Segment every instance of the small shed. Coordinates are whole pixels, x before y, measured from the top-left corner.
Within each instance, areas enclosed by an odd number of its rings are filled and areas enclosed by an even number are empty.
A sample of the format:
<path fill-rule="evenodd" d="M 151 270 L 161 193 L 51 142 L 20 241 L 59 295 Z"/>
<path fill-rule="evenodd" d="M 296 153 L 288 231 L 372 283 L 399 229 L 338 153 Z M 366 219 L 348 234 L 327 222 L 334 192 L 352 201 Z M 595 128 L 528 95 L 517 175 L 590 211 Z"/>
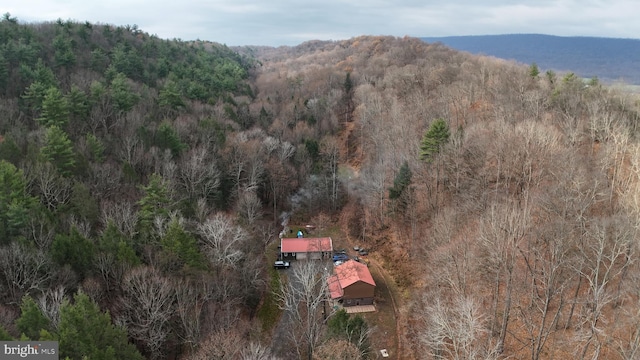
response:
<path fill-rule="evenodd" d="M 327 280 L 331 299 L 341 301 L 344 307 L 350 306 L 372 305 L 373 303 L 376 284 L 366 264 L 353 260 L 349 260 L 341 264 L 334 267 L 334 274 Z"/>
<path fill-rule="evenodd" d="M 298 260 L 307 259 L 313 259 L 318 260 L 326 258 L 331 258 L 333 251 L 332 240 L 329 236 L 322 238 L 281 238 L 281 249 L 282 259 L 294 259 Z"/>

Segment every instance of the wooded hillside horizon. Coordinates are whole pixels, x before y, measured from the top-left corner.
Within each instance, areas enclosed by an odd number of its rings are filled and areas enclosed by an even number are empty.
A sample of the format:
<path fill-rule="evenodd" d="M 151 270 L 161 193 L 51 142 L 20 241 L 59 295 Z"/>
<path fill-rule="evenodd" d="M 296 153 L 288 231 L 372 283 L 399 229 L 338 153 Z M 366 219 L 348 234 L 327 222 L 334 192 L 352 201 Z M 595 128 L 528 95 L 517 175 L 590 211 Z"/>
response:
<path fill-rule="evenodd" d="M 638 97 L 593 79 L 587 83 L 573 72 L 542 71 L 539 67 L 456 51 L 444 45 L 410 37 L 364 36 L 338 41 L 310 41 L 294 47 L 228 47 L 208 41 L 187 42 L 160 39 L 132 26 L 121 27 L 64 21 L 24 25 L 6 13 L 0 27 L 0 339 L 59 340 L 61 357 L 120 359 L 324 359 L 328 354 L 345 359 L 376 358 L 383 343 L 396 359 L 519 358 L 635 359 L 640 348 L 638 233 L 640 221 L 640 157 Z M 322 271 L 299 262 L 280 272 L 272 268 L 277 240 L 285 218 L 292 224 L 313 224 L 319 236 L 331 236 L 336 243 L 366 247 L 371 270 L 385 280 L 394 304 L 378 291 L 375 300 L 383 311 L 360 317 L 330 312 L 322 322 L 319 286 L 309 286 L 304 295 L 291 289 L 292 278 L 317 280 Z"/>

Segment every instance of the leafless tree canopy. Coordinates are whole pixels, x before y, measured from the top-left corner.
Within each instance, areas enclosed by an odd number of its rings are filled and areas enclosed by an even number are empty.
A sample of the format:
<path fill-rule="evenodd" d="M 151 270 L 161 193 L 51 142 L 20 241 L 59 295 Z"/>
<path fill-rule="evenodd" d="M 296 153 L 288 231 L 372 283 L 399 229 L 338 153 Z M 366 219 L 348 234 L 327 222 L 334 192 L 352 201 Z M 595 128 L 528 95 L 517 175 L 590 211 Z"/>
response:
<path fill-rule="evenodd" d="M 314 262 L 297 261 L 287 271 L 271 272 L 283 217 L 296 226 L 314 225 L 318 235 L 330 234 L 344 248 L 360 245 L 370 250 L 369 258 L 395 296 L 392 325 L 386 330 L 371 326 L 371 338 L 394 339 L 406 359 L 635 359 L 640 357 L 638 230 L 640 226 L 639 95 L 625 87 L 483 56 L 475 56 L 409 37 L 365 36 L 333 41 L 309 41 L 293 47 L 228 47 L 208 41 L 163 40 L 132 27 L 58 21 L 41 24 L 21 23 L 7 14 L 0 21 L 0 308 L 3 325 L 15 339 L 22 296 L 31 295 L 55 329 L 61 299 L 83 290 L 127 330 L 128 337 L 147 358 L 252 359 L 290 358 L 359 358 L 350 344 L 327 338 L 324 309 L 327 269 Z M 448 136 L 426 160 L 420 156 L 432 124 L 445 124 Z M 289 333 L 291 353 L 267 347 L 278 325 Z M 44 142 L 53 121 L 60 131 L 58 142 Z M 405 180 L 402 197 L 390 196 L 397 180 Z M 378 292 L 375 301 L 387 305 L 388 299 Z M 383 318 L 374 313 L 366 319 L 373 324 Z"/>
<path fill-rule="evenodd" d="M 277 293 L 281 301 L 282 308 L 289 318 L 288 330 L 299 357 L 312 357 L 316 347 L 319 344 L 324 327 L 324 312 L 330 310 L 322 308 L 326 299 L 328 270 L 323 269 L 323 264 L 310 260 L 296 263 L 290 274 L 288 280 Z"/>
<path fill-rule="evenodd" d="M 156 269 L 149 267 L 140 267 L 131 270 L 125 277 L 123 282 L 122 311 L 120 318 L 120 322 L 125 325 L 131 335 L 145 346 L 154 358 L 160 358 L 166 355 L 163 349 L 170 331 L 169 321 L 175 311 L 173 303 L 175 289 L 171 279 L 164 277 Z"/>

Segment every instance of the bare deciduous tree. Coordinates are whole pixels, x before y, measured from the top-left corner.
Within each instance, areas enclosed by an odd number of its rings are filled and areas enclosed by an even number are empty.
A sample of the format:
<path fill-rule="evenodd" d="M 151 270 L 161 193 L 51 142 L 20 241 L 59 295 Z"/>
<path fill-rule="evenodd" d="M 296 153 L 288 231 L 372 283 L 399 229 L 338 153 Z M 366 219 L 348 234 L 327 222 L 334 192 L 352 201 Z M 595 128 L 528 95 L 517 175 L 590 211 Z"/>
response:
<path fill-rule="evenodd" d="M 115 203 L 109 202 L 103 202 L 101 205 L 101 211 L 102 215 L 101 218 L 103 226 L 105 229 L 110 221 L 116 226 L 121 233 L 128 237 L 133 238 L 136 233 L 136 225 L 138 221 L 138 215 L 131 202 L 124 201 Z"/>
<path fill-rule="evenodd" d="M 203 251 L 207 256 L 210 262 L 215 265 L 227 265 L 232 267 L 237 265 L 238 260 L 243 257 L 243 253 L 241 249 L 243 242 L 247 240 L 247 234 L 242 228 L 234 224 L 233 220 L 221 213 L 218 213 L 203 223 L 198 225 L 198 231 L 201 236 Z"/>
<path fill-rule="evenodd" d="M 70 229 L 75 228 L 83 237 L 87 238 L 91 238 L 91 234 L 92 230 L 90 222 L 84 219 L 80 218 L 74 214 L 65 219 L 66 228 Z"/>
<path fill-rule="evenodd" d="M 278 215 L 278 206 L 283 206 L 290 191 L 297 187 L 296 175 L 296 171 L 293 166 L 285 161 L 281 161 L 277 158 L 271 157 L 266 164 L 266 171 L 268 175 L 268 190 L 270 191 L 271 195 L 273 218 L 275 222 Z"/>
<path fill-rule="evenodd" d="M 634 262 L 633 239 L 628 223 L 624 218 L 618 216 L 613 218 L 596 219 L 590 225 L 586 233 L 587 241 L 578 248 L 582 256 L 580 264 L 575 267 L 579 274 L 586 279 L 588 286 L 588 291 L 585 295 L 581 322 L 576 338 L 581 345 L 580 358 L 598 358 L 608 339 L 603 322 L 605 307 L 619 299 L 620 293 L 612 289 L 614 282 L 623 281 L 622 277 L 629 266 Z"/>
<path fill-rule="evenodd" d="M 38 306 L 42 312 L 42 313 L 50 322 L 53 327 L 57 329 L 60 317 L 60 307 L 65 299 L 65 290 L 64 286 L 57 286 L 57 287 L 48 289 L 44 292 L 38 297 L 37 302 Z"/>
<path fill-rule="evenodd" d="M 50 220 L 46 218 L 43 214 L 33 214 L 33 216 L 30 216 L 28 221 L 29 221 L 27 228 L 27 238 L 33 241 L 37 245 L 39 249 L 47 250 L 53 241 L 55 234 L 55 229 L 53 225 Z"/>
<path fill-rule="evenodd" d="M 216 166 L 214 159 L 210 156 L 207 156 L 208 152 L 205 147 L 198 147 L 185 155 L 180 163 L 179 170 L 179 179 L 181 186 L 184 190 L 188 199 L 193 200 L 202 198 L 206 199 L 211 197 L 218 187 L 220 183 L 220 173 Z"/>
<path fill-rule="evenodd" d="M 632 311 L 626 311 L 616 324 L 617 331 L 619 334 L 614 341 L 615 348 L 622 360 L 636 360 L 640 355 L 640 317 L 636 309 L 639 304 L 635 303 L 636 308 Z"/>
<path fill-rule="evenodd" d="M 39 249 L 31 249 L 26 246 L 13 241 L 10 245 L 0 248 L 0 275 L 7 290 L 5 294 L 7 303 L 11 303 L 18 304 L 23 296 L 33 291 L 39 291 L 44 289 L 52 277 L 51 269 L 52 265 L 51 261 L 47 254 Z"/>
<path fill-rule="evenodd" d="M 121 303 L 122 311 L 119 315 L 119 320 L 127 329 L 132 337 L 141 343 L 154 359 L 161 358 L 164 354 L 164 344 L 171 331 L 169 320 L 174 313 L 173 302 L 175 298 L 175 288 L 171 280 L 163 276 L 154 267 L 143 266 L 132 269 L 123 279 Z"/>
<path fill-rule="evenodd" d="M 572 265 L 575 261 L 575 249 L 576 245 L 571 226 L 561 218 L 546 219 L 544 228 L 539 228 L 535 236 L 526 247 L 520 251 L 524 260 L 528 274 L 524 280 L 531 288 L 529 299 L 522 298 L 517 307 L 516 317 L 520 320 L 527 336 L 521 335 L 530 346 L 532 360 L 540 359 L 548 351 L 546 344 L 559 327 L 558 322 L 567 304 L 567 291 L 571 285 Z"/>
<path fill-rule="evenodd" d="M 200 339 L 201 323 L 201 316 L 205 302 L 207 301 L 206 282 L 199 283 L 188 281 L 177 281 L 175 294 L 176 312 L 180 327 L 178 335 L 191 349 L 195 349 Z"/>
<path fill-rule="evenodd" d="M 39 163 L 28 171 L 28 175 L 31 179 L 30 183 L 33 183 L 39 194 L 42 204 L 51 210 L 67 203 L 71 197 L 72 181 L 69 179 L 62 176 L 55 167 L 55 166 L 49 163 Z"/>
<path fill-rule="evenodd" d="M 305 357 L 312 359 L 314 350 L 321 338 L 323 324 L 322 309 L 323 303 L 326 299 L 328 270 L 323 269 L 322 265 L 315 261 L 301 261 L 296 263 L 291 272 L 288 280 L 276 295 L 280 298 L 282 309 L 290 315 L 291 322 L 289 326 L 290 334 L 300 358 Z"/>
<path fill-rule="evenodd" d="M 620 312 L 620 316 L 616 317 L 613 333 L 615 348 L 623 360 L 632 360 L 637 359 L 640 355 L 640 314 L 637 310 L 640 304 L 637 298 L 630 302 L 631 307 L 621 307 Z M 640 290 L 640 271 L 639 273 L 636 261 L 630 272 L 630 278 L 627 282 L 627 292 L 631 294 L 638 294 Z"/>
<path fill-rule="evenodd" d="M 106 297 L 107 297 L 107 293 L 102 282 L 95 277 L 88 277 L 83 280 L 80 289 L 92 299 L 92 300 L 98 304 L 101 304 Z"/>
<path fill-rule="evenodd" d="M 295 146 L 290 143 L 285 141 L 280 144 L 280 147 L 277 155 L 279 160 L 282 162 L 286 161 L 292 157 L 295 153 L 296 149 Z"/>
<path fill-rule="evenodd" d="M 324 157 L 328 171 L 330 186 L 329 188 L 330 192 L 331 206 L 332 210 L 336 210 L 338 203 L 338 192 L 339 188 L 338 175 L 338 167 L 340 159 L 340 150 L 338 142 L 334 139 L 330 137 L 326 137 L 321 143 L 320 148 L 320 154 Z"/>
<path fill-rule="evenodd" d="M 100 252 L 95 255 L 94 266 L 98 275 L 102 278 L 103 284 L 107 292 L 112 291 L 119 288 L 122 283 L 124 276 L 131 270 L 132 266 L 131 264 L 121 259 L 118 259 L 116 254 L 111 252 Z"/>
<path fill-rule="evenodd" d="M 265 171 L 264 165 L 263 140 L 265 136 L 264 131 L 256 129 L 239 133 L 236 137 L 232 139 L 228 155 L 230 159 L 230 170 L 234 180 L 234 195 L 238 198 L 243 190 L 255 190 L 263 183 Z"/>
<path fill-rule="evenodd" d="M 362 195 L 365 209 L 371 215 L 365 218 L 370 220 L 370 224 L 365 224 L 364 228 L 379 228 L 385 224 L 388 213 L 386 206 L 387 202 L 387 181 L 384 169 L 386 164 L 383 160 L 381 162 L 365 169 L 362 174 Z"/>
<path fill-rule="evenodd" d="M 514 277 L 520 244 L 529 231 L 529 211 L 526 197 L 521 205 L 514 201 L 493 206 L 481 223 L 480 234 L 481 246 L 485 254 L 484 265 L 488 272 L 493 275 L 493 318 L 491 329 L 499 334 L 497 347 L 500 354 L 503 350 L 512 308 L 512 298 L 514 287 Z M 504 282 L 504 289 L 500 288 Z"/>
<path fill-rule="evenodd" d="M 195 207 L 195 217 L 197 221 L 201 223 L 204 222 L 209 215 L 211 211 L 211 209 L 208 205 L 207 203 L 207 199 L 201 198 L 197 200 Z"/>
<path fill-rule="evenodd" d="M 442 359 L 498 359 L 497 347 L 486 346 L 488 342 L 486 337 L 488 333 L 485 317 L 473 299 L 456 296 L 451 304 L 445 304 L 439 299 L 425 310 L 425 327 L 420 334 L 420 339 L 432 352 L 435 358 Z"/>
<path fill-rule="evenodd" d="M 237 208 L 238 212 L 242 218 L 246 221 L 249 226 L 253 225 L 255 221 L 262 217 L 262 204 L 255 191 L 256 190 L 245 190 L 240 194 L 240 198 L 238 199 Z"/>
<path fill-rule="evenodd" d="M 214 332 L 205 340 L 200 345 L 198 351 L 189 358 L 191 360 L 207 360 L 211 359 L 228 360 L 235 360 L 240 358 L 242 352 L 246 347 L 246 342 L 238 331 L 233 329 L 227 330 L 219 330 Z"/>
<path fill-rule="evenodd" d="M 243 360 L 278 360 L 278 358 L 271 354 L 271 350 L 267 347 L 255 342 L 251 342 L 249 345 L 242 349 L 240 357 Z"/>
<path fill-rule="evenodd" d="M 1 326 L 10 333 L 15 333 L 18 331 L 16 325 L 16 320 L 20 317 L 20 312 L 18 308 L 14 306 L 11 306 L 7 304 L 0 304 L 0 326 Z M 0 289 L 2 289 L 2 285 L 0 285 Z"/>
<path fill-rule="evenodd" d="M 120 146 L 117 147 L 117 154 L 119 159 L 125 163 L 131 165 L 134 169 L 143 161 L 144 155 L 144 145 L 138 136 L 133 132 L 129 132 L 124 134 L 120 139 Z"/>
<path fill-rule="evenodd" d="M 93 193 L 95 194 L 96 198 L 102 199 L 111 197 L 111 196 L 119 194 L 122 186 L 123 173 L 121 167 L 107 162 L 98 164 L 94 163 L 90 163 L 91 172 L 90 185 Z"/>
<path fill-rule="evenodd" d="M 356 345 L 346 340 L 341 340 L 329 339 L 317 348 L 313 358 L 315 360 L 323 360 L 327 359 L 340 360 L 359 360 L 363 359 L 361 354 Z"/>
<path fill-rule="evenodd" d="M 603 173 L 608 174 L 610 183 L 609 202 L 612 203 L 615 195 L 626 190 L 629 186 L 629 181 L 632 180 L 632 176 L 623 176 L 625 170 L 627 159 L 627 154 L 629 147 L 630 136 L 627 129 L 620 126 L 613 129 L 607 129 L 608 142 L 610 146 L 605 148 L 607 153 L 602 160 L 602 165 Z"/>

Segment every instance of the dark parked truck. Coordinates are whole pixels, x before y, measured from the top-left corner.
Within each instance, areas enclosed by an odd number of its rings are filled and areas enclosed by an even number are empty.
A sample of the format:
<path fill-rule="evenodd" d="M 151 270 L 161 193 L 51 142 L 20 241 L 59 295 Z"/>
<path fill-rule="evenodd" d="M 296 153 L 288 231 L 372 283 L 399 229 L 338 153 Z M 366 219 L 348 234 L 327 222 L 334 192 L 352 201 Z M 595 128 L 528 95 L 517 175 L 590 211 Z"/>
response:
<path fill-rule="evenodd" d="M 333 256 L 333 261 L 345 261 L 349 259 L 348 255 L 344 254 L 336 254 L 334 255 Z"/>

